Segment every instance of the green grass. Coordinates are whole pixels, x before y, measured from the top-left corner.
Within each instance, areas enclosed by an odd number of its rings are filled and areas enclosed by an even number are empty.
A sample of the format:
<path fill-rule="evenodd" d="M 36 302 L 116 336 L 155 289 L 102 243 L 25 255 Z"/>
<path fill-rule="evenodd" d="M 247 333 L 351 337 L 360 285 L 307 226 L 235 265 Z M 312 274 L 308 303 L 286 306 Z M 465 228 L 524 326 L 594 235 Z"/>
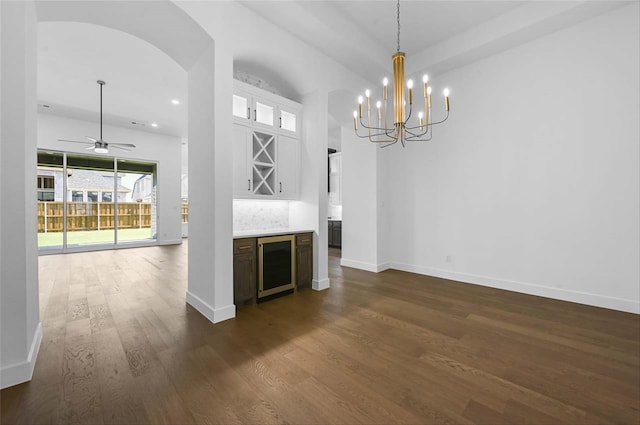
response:
<path fill-rule="evenodd" d="M 76 231 L 68 232 L 67 241 L 67 246 L 76 245 L 92 244 L 103 243 L 113 243 L 114 237 L 114 230 L 96 230 L 94 231 Z M 147 240 L 151 239 L 151 228 L 143 228 L 141 229 L 122 229 L 118 231 L 118 242 L 127 241 Z M 52 232 L 50 233 L 38 233 L 38 246 L 43 247 L 62 246 L 63 238 L 62 232 Z"/>

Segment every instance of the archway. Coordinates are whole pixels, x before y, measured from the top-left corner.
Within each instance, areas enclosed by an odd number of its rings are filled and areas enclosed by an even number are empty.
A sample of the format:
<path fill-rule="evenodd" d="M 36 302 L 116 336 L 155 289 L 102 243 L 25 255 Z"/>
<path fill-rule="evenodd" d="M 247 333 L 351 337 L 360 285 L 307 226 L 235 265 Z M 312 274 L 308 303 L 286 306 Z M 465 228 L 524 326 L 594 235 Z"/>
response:
<path fill-rule="evenodd" d="M 1 280 L 0 284 L 2 325 L 0 387 L 5 388 L 31 379 L 42 335 L 39 313 L 35 200 L 31 195 L 36 163 L 36 55 L 37 21 L 68 21 L 90 23 L 117 29 L 140 38 L 164 51 L 188 72 L 190 157 L 189 166 L 193 176 L 190 187 L 194 199 L 204 198 L 191 204 L 190 226 L 194 229 L 189 256 L 189 289 L 186 300 L 213 322 L 235 316 L 235 308 L 232 303 L 231 270 L 231 247 L 227 242 L 231 237 L 231 200 L 230 189 L 219 183 L 212 192 L 210 170 L 214 169 L 213 182 L 222 181 L 229 166 L 225 162 L 226 148 L 221 143 L 228 130 L 214 111 L 220 108 L 214 95 L 225 96 L 224 88 L 216 90 L 218 78 L 232 78 L 232 63 L 217 63 L 213 39 L 182 10 L 170 1 L 132 2 L 1 2 L 0 10 L 2 50 L 0 63 L 2 96 L 0 115 L 2 124 L 1 167 L 0 181 L 3 196 L 13 200 L 11 207 L 4 201 L 0 206 L 0 227 L 2 234 Z"/>

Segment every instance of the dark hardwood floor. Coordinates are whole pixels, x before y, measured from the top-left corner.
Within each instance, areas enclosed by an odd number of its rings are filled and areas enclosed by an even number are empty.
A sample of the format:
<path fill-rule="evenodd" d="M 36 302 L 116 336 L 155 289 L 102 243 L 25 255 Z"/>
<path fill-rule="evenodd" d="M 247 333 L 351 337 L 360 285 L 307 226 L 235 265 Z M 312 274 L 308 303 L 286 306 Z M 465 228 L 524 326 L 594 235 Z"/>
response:
<path fill-rule="evenodd" d="M 40 257 L 41 307 L 44 336 L 32 381 L 0 392 L 2 424 L 180 423 L 217 424 L 431 423 L 436 424 L 640 424 L 640 316 L 394 271 L 376 274 L 339 266 L 338 250 L 330 249 L 331 289 L 320 292 L 306 290 L 238 310 L 236 319 L 213 325 L 185 303 L 187 250 L 184 246 L 158 247 Z"/>

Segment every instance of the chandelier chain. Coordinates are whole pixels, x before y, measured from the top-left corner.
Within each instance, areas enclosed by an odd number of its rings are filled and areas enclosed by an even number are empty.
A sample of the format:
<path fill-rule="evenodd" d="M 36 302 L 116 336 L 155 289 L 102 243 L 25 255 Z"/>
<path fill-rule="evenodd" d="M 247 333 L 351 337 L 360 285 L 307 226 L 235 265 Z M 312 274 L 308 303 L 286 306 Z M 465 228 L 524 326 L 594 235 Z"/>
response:
<path fill-rule="evenodd" d="M 400 52 L 400 0 L 397 0 L 397 52 Z"/>

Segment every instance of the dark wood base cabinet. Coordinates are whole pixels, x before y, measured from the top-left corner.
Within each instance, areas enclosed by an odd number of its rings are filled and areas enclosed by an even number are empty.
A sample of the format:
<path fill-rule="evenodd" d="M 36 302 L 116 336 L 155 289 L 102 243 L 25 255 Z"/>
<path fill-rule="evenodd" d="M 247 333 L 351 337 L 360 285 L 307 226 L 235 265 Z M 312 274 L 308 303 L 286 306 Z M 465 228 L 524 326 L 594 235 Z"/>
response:
<path fill-rule="evenodd" d="M 235 239 L 233 242 L 233 264 L 234 286 L 234 303 L 236 306 L 256 303 L 257 291 L 257 238 L 246 238 L 244 239 Z"/>
<path fill-rule="evenodd" d="M 258 282 L 257 283 L 258 265 L 257 238 L 233 239 L 233 268 L 234 290 L 234 304 L 237 306 L 255 304 L 257 300 Z M 313 233 L 296 234 L 295 242 L 296 248 L 295 247 L 296 256 L 295 261 L 297 289 L 307 288 L 311 288 L 313 275 Z"/>
<path fill-rule="evenodd" d="M 328 246 L 334 247 L 341 248 L 342 223 L 341 221 L 337 220 L 328 220 Z"/>
<path fill-rule="evenodd" d="M 306 233 L 304 234 L 300 234 L 296 236 L 296 262 L 297 284 L 298 288 L 311 288 L 313 273 L 313 233 Z"/>

